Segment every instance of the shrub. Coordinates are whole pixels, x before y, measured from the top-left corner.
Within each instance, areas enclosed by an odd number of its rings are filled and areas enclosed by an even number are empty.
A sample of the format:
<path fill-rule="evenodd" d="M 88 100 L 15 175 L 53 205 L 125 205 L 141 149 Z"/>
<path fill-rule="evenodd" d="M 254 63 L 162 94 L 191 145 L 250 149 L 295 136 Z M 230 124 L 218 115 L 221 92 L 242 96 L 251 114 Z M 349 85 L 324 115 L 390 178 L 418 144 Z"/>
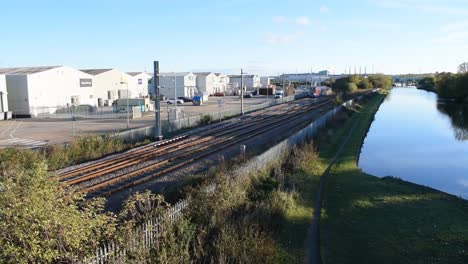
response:
<path fill-rule="evenodd" d="M 213 119 L 211 115 L 203 115 L 200 120 L 199 123 L 201 125 L 205 125 L 212 124 L 210 123 L 214 120 Z"/>

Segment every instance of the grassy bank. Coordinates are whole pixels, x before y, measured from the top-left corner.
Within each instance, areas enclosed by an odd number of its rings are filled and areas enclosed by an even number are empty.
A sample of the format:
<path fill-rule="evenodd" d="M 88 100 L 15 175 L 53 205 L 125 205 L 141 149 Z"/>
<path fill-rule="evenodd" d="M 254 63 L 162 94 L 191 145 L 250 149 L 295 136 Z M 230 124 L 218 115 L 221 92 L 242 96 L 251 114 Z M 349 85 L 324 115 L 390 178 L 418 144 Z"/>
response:
<path fill-rule="evenodd" d="M 320 229 L 322 259 L 327 263 L 468 263 L 468 202 L 448 194 L 393 178 L 379 178 L 363 173 L 356 164 L 363 139 L 383 97 L 381 94 L 367 104 L 342 125 L 330 128 L 320 139 L 319 147 L 322 158 L 329 158 L 336 150 L 339 144 L 355 122 L 358 124 L 336 165 L 332 168 L 326 185 Z"/>

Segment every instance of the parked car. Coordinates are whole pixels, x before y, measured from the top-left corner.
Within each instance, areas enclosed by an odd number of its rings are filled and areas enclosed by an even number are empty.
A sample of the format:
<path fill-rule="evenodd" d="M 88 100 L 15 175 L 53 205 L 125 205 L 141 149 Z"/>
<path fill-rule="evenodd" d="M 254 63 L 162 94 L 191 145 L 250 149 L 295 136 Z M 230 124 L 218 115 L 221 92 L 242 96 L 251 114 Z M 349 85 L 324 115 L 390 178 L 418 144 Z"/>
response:
<path fill-rule="evenodd" d="M 253 97 L 252 93 L 249 92 L 249 93 L 244 94 L 244 98 L 252 98 Z"/>
<path fill-rule="evenodd" d="M 194 100 L 192 98 L 186 97 L 178 97 L 178 99 L 183 100 L 185 102 L 191 102 Z"/>
<path fill-rule="evenodd" d="M 283 95 L 279 94 L 275 94 L 275 98 L 274 96 L 275 99 L 279 99 L 283 97 Z"/>
<path fill-rule="evenodd" d="M 174 103 L 180 104 L 184 104 L 184 101 L 180 99 L 170 98 L 166 101 L 168 105 L 169 104 L 176 104 Z"/>
<path fill-rule="evenodd" d="M 225 96 L 224 93 L 218 92 L 217 92 L 212 95 L 214 96 Z"/>

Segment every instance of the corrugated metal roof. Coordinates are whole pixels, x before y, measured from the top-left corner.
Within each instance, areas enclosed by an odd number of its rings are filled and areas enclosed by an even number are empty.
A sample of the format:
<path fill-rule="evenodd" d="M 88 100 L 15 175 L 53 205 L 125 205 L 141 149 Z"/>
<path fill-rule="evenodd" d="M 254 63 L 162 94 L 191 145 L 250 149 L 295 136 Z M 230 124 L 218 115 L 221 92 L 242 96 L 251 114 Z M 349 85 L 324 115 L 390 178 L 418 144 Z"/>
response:
<path fill-rule="evenodd" d="M 49 70 L 60 67 L 62 66 L 41 66 L 39 67 L 22 67 L 4 68 L 0 68 L 0 74 L 10 75 L 14 75 L 31 74 L 37 73 Z"/>
<path fill-rule="evenodd" d="M 98 75 L 111 70 L 113 69 L 81 69 L 80 71 L 84 72 L 91 75 Z"/>
<path fill-rule="evenodd" d="M 238 75 L 228 75 L 228 77 L 233 78 L 239 78 L 242 76 Z M 244 75 L 245 78 L 253 78 L 257 75 Z"/>
<path fill-rule="evenodd" d="M 213 73 L 211 72 L 194 72 L 195 75 L 206 76 L 207 76 Z"/>
<path fill-rule="evenodd" d="M 191 74 L 191 72 L 163 72 L 165 73 L 160 73 L 160 76 L 163 77 L 171 77 L 175 76 L 179 77 L 181 76 L 185 76 L 189 74 Z"/>
<path fill-rule="evenodd" d="M 136 76 L 144 72 L 126 72 L 127 74 L 132 76 Z"/>

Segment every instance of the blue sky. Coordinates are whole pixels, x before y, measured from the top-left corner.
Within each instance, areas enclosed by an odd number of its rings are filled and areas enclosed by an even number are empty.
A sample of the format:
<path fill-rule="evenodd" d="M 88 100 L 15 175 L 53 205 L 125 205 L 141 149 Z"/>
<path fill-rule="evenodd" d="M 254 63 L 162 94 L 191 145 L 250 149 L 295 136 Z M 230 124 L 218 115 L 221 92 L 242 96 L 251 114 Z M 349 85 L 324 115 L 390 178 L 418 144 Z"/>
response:
<path fill-rule="evenodd" d="M 127 71 L 151 70 L 153 60 L 160 60 L 162 71 L 221 71 L 233 74 L 242 67 L 249 73 L 274 74 L 285 72 L 306 72 L 328 69 L 341 74 L 350 67 L 364 70 L 391 73 L 455 71 L 458 64 L 468 60 L 468 0 L 357 0 L 353 1 L 333 0 L 291 0 L 285 1 L 247 0 L 205 1 L 159 0 L 135 0 L 131 1 L 107 0 L 54 1 L 50 0 L 17 0 L 3 2 L 1 6 L 0 26 L 0 67 L 48 65 L 66 65 L 78 68 L 117 68 Z"/>

